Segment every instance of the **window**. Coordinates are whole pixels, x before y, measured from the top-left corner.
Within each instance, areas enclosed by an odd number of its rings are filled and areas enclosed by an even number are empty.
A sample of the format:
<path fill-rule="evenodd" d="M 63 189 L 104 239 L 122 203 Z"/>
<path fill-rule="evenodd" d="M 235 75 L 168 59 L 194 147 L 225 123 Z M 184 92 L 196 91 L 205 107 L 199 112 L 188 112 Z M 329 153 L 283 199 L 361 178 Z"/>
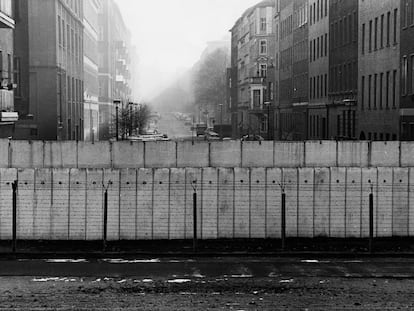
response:
<path fill-rule="evenodd" d="M 260 21 L 260 28 L 261 32 L 266 32 L 267 30 L 267 23 L 266 18 L 261 18 Z"/>
<path fill-rule="evenodd" d="M 310 52 L 309 50 L 310 56 L 310 62 L 312 62 L 313 58 L 312 47 L 313 49 L 313 42 L 314 41 L 310 40 Z"/>
<path fill-rule="evenodd" d="M 392 92 L 393 100 L 392 98 L 393 102 L 393 109 L 397 108 L 396 107 L 396 101 L 397 91 L 396 93 L 397 87 L 397 70 L 394 70 L 393 73 L 393 94 Z"/>
<path fill-rule="evenodd" d="M 374 93 L 373 104 L 373 108 L 374 110 L 377 109 L 377 76 L 379 75 L 375 74 L 374 77 Z"/>
<path fill-rule="evenodd" d="M 317 41 L 317 49 L 316 49 L 317 51 L 316 56 L 318 60 L 320 56 L 320 39 L 318 36 Z"/>
<path fill-rule="evenodd" d="M 59 45 L 62 45 L 62 34 L 61 19 L 59 15 L 58 18 L 58 39 Z"/>
<path fill-rule="evenodd" d="M 390 91 L 389 93 L 390 87 L 390 72 L 389 70 L 386 74 L 386 99 L 385 103 L 386 105 L 386 109 L 389 109 L 389 99 Z"/>
<path fill-rule="evenodd" d="M 365 54 L 365 30 L 366 32 L 365 27 L 366 29 L 365 25 L 366 27 L 365 23 L 362 24 L 362 28 L 361 30 L 362 34 L 361 49 L 362 54 Z"/>
<path fill-rule="evenodd" d="M 16 88 L 15 93 L 17 96 L 21 96 L 21 65 L 20 58 L 16 57 L 14 59 L 14 83 L 18 84 L 17 85 L 17 90 Z"/>
<path fill-rule="evenodd" d="M 372 19 L 369 23 L 369 52 L 373 51 L 372 50 Z"/>
<path fill-rule="evenodd" d="M 374 50 L 377 50 L 378 46 L 378 18 L 375 18 L 375 22 L 374 29 L 375 33 L 374 34 Z"/>
<path fill-rule="evenodd" d="M 260 76 L 265 78 L 266 76 L 267 78 L 267 64 L 261 64 L 260 67 Z"/>
<path fill-rule="evenodd" d="M 380 74 L 380 78 L 379 93 L 380 93 L 379 96 L 379 109 L 382 110 L 383 106 L 383 85 L 384 73 L 382 73 Z"/>
<path fill-rule="evenodd" d="M 328 50 L 327 52 L 328 46 L 327 48 L 328 44 L 328 35 L 326 32 L 325 37 L 325 57 L 327 56 Z"/>
<path fill-rule="evenodd" d="M 267 54 L 267 40 L 261 40 L 260 43 L 260 54 Z"/>
<path fill-rule="evenodd" d="M 369 75 L 368 82 L 368 110 L 371 110 L 371 96 L 372 90 L 371 92 L 372 80 L 372 75 Z"/>
<path fill-rule="evenodd" d="M 411 65 L 411 72 L 410 76 L 411 80 L 411 86 L 410 93 L 413 94 L 414 92 L 414 55 L 411 55 L 410 59 Z"/>
<path fill-rule="evenodd" d="M 310 78 L 309 81 L 309 86 L 310 94 L 310 98 L 313 99 L 313 95 L 312 82 L 312 78 Z"/>
<path fill-rule="evenodd" d="M 12 67 L 12 58 L 11 54 L 7 54 L 7 66 L 8 70 L 7 73 L 7 77 L 9 81 L 10 84 L 12 81 L 13 74 Z"/>
<path fill-rule="evenodd" d="M 391 16 L 391 12 L 388 12 L 387 15 L 387 46 L 390 46 L 390 25 L 391 21 L 390 20 Z"/>
<path fill-rule="evenodd" d="M 365 76 L 362 76 L 361 85 L 361 108 L 362 112 L 364 110 L 365 98 Z"/>
<path fill-rule="evenodd" d="M 261 104 L 261 94 L 260 90 L 253 90 L 253 108 L 260 108 Z"/>
<path fill-rule="evenodd" d="M 403 56 L 402 65 L 402 77 L 401 75 L 402 81 L 401 80 L 402 87 L 402 94 L 403 96 L 407 95 L 408 79 L 408 60 L 406 55 Z"/>
<path fill-rule="evenodd" d="M 325 74 L 324 85 L 324 96 L 327 97 L 328 89 L 327 91 L 328 85 L 327 74 Z"/>
<path fill-rule="evenodd" d="M 397 44 L 397 21 L 398 13 L 398 9 L 395 9 L 394 12 L 394 27 L 393 31 L 394 30 L 393 34 L 394 40 L 394 44 Z"/>
<path fill-rule="evenodd" d="M 3 70 L 4 68 L 3 65 L 4 67 L 3 62 L 3 53 L 0 49 L 0 80 L 3 76 Z"/>
<path fill-rule="evenodd" d="M 381 21 L 380 32 L 381 30 L 380 37 L 380 48 L 383 48 L 384 46 L 384 14 L 382 14 L 381 17 Z"/>

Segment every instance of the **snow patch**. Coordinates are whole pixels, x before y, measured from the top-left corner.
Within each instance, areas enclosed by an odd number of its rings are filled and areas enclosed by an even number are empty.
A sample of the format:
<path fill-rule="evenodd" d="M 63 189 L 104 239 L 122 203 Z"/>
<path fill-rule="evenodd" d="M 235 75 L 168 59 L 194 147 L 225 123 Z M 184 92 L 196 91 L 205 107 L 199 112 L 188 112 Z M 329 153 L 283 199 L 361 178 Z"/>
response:
<path fill-rule="evenodd" d="M 113 264 L 126 264 L 145 263 L 158 263 L 161 261 L 158 259 L 147 259 L 149 260 L 143 259 L 128 260 L 122 259 L 103 259 L 104 262 L 107 262 Z"/>
<path fill-rule="evenodd" d="M 191 280 L 189 279 L 172 279 L 174 280 L 169 280 L 166 282 L 171 283 L 177 283 L 179 284 L 191 282 Z"/>

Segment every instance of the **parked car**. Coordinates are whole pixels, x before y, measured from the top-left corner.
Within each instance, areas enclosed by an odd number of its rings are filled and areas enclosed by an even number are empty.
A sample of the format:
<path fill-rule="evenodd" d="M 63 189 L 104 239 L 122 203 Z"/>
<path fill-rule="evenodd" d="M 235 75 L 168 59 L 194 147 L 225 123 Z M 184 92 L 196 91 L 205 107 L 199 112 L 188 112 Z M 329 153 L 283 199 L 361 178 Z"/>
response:
<path fill-rule="evenodd" d="M 219 134 L 211 130 L 206 130 L 204 134 L 206 140 L 219 140 L 220 138 Z"/>
<path fill-rule="evenodd" d="M 259 135 L 254 135 L 250 134 L 252 135 L 247 135 L 242 137 L 241 141 L 264 141 L 264 138 Z"/>

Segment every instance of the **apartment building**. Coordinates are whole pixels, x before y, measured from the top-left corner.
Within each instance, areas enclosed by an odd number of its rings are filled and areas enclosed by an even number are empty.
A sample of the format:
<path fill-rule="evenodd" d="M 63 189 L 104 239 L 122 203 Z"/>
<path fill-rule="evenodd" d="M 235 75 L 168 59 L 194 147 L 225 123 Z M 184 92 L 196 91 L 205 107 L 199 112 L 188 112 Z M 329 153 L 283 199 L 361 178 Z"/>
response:
<path fill-rule="evenodd" d="M 231 30 L 232 36 L 232 89 L 237 88 L 237 96 L 232 91 L 232 120 L 233 128 L 237 128 L 238 137 L 248 134 L 262 135 L 267 136 L 269 132 L 270 103 L 268 94 L 274 88 L 272 82 L 274 74 L 275 36 L 274 23 L 273 23 L 275 4 L 274 0 L 265 0 L 250 8 L 242 15 Z M 271 81 L 267 78 L 272 75 Z"/>
<path fill-rule="evenodd" d="M 401 17 L 400 30 L 401 28 L 399 45 L 400 51 L 401 77 L 400 90 L 401 94 L 400 99 L 400 139 L 414 141 L 414 39 L 414 0 L 401 0 Z"/>
<path fill-rule="evenodd" d="M 83 55 L 84 61 L 84 140 L 89 141 L 95 141 L 99 139 L 99 73 L 98 62 L 99 54 L 98 50 L 99 34 L 99 12 L 101 9 L 101 1 L 97 0 L 83 0 L 83 8 L 84 14 L 83 18 L 84 30 L 84 57 Z"/>
<path fill-rule="evenodd" d="M 12 137 L 14 133 L 14 124 L 18 117 L 17 113 L 15 111 L 13 93 L 13 89 L 15 88 L 14 71 L 13 61 L 14 57 L 13 37 L 13 33 L 15 26 L 15 22 L 13 14 L 12 0 L 0 0 L 0 138 Z"/>
<path fill-rule="evenodd" d="M 399 139 L 400 98 L 399 94 L 400 86 L 400 50 L 401 46 L 400 29 L 400 0 L 377 1 L 373 0 L 359 1 L 359 47 L 358 51 L 359 65 L 359 73 L 358 116 L 358 133 L 359 139 L 377 140 L 386 141 Z M 404 94 L 406 90 L 402 88 L 400 93 Z"/>
<path fill-rule="evenodd" d="M 21 78 L 16 94 L 16 106 L 23 117 L 16 126 L 15 137 L 25 139 L 56 140 L 83 140 L 84 118 L 83 102 L 84 90 L 83 72 L 84 68 L 83 55 L 83 6 L 81 0 L 21 0 L 15 2 L 16 12 L 15 51 L 19 65 L 16 69 L 16 75 Z"/>

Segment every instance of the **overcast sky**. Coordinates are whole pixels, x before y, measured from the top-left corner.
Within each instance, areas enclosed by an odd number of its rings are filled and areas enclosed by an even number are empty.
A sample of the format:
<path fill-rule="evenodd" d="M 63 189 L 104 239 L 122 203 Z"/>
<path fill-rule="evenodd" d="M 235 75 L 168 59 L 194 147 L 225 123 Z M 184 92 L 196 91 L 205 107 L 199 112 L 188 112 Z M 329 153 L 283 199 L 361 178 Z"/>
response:
<path fill-rule="evenodd" d="M 140 59 L 140 93 L 143 99 L 150 99 L 154 97 L 172 81 L 174 77 L 193 65 L 198 60 L 208 41 L 220 40 L 229 34 L 230 29 L 245 10 L 261 0 L 117 0 L 119 4 L 127 26 L 131 31 L 133 38 L 133 42 L 138 48 Z"/>

